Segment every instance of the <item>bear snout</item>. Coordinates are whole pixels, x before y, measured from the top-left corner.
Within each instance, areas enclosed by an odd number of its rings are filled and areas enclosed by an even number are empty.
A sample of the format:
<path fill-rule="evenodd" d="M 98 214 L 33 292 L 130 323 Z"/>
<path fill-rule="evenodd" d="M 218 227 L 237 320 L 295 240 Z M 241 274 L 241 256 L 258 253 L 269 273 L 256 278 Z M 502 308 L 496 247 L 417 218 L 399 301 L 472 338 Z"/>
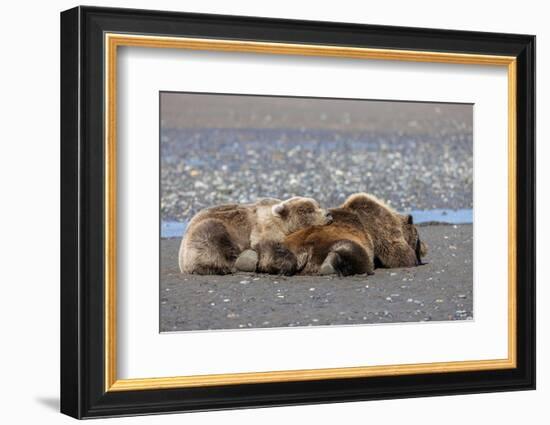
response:
<path fill-rule="evenodd" d="M 330 212 L 326 212 L 325 214 L 326 224 L 331 224 L 333 221 L 333 217 L 331 213 Z"/>

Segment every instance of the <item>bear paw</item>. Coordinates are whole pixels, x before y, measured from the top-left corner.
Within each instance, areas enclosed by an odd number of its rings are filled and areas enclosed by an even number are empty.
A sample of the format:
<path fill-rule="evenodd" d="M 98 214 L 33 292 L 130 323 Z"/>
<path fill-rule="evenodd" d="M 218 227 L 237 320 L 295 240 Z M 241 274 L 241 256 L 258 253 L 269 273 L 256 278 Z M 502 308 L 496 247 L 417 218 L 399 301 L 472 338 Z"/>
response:
<path fill-rule="evenodd" d="M 322 275 L 330 275 L 337 274 L 337 272 L 333 266 L 330 262 L 324 262 L 321 266 L 319 270 L 319 274 Z"/>

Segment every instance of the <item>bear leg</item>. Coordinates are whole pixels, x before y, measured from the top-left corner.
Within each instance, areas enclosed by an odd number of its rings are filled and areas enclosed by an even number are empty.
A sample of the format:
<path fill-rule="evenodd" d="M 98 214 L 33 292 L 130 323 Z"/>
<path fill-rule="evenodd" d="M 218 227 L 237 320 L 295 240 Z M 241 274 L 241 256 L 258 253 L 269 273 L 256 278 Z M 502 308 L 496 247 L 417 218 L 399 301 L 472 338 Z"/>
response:
<path fill-rule="evenodd" d="M 186 246 L 182 253 L 181 271 L 185 273 L 191 273 L 203 275 L 222 275 L 231 273 L 235 261 L 239 251 L 237 246 L 232 240 L 230 235 L 225 226 L 222 222 L 215 220 L 206 220 L 197 226 L 189 236 Z"/>
<path fill-rule="evenodd" d="M 253 249 L 256 249 L 259 255 L 257 271 L 262 273 L 288 275 L 294 275 L 298 269 L 298 262 L 296 256 L 282 244 L 280 243 L 270 241 L 260 243 Z"/>
<path fill-rule="evenodd" d="M 358 274 L 373 274 L 374 269 L 372 256 L 368 254 L 366 250 L 356 242 L 345 240 L 334 243 L 329 252 L 320 269 L 326 272 L 330 271 L 330 266 L 334 269 L 336 273 L 342 276 L 346 276 Z"/>

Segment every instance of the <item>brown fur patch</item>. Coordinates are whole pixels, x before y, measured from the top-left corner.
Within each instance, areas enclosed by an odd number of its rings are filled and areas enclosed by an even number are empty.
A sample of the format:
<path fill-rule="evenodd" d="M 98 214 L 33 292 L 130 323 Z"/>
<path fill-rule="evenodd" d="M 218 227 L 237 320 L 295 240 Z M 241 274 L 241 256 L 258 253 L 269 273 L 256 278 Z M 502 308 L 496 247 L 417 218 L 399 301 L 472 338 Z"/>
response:
<path fill-rule="evenodd" d="M 372 237 L 374 244 L 374 254 L 379 263 L 384 267 L 412 267 L 421 264 L 421 257 L 426 254 L 425 249 L 417 248 L 417 244 L 420 240 L 417 229 L 412 222 L 412 217 L 399 214 L 385 203 L 372 195 L 364 193 L 358 193 L 350 196 L 344 203 L 342 207 L 356 212 L 361 220 L 366 230 Z"/>
<path fill-rule="evenodd" d="M 340 209 L 332 209 L 331 213 L 333 218 L 333 223 L 326 226 L 314 226 L 291 234 L 285 240 L 285 244 L 298 258 L 302 258 L 301 263 L 301 274 L 318 274 L 321 267 L 329 254 L 333 253 L 332 257 L 334 260 L 332 265 L 337 273 L 344 275 L 368 273 L 372 275 L 374 268 L 373 245 L 369 235 L 365 233 L 361 222 L 356 213 Z"/>
<path fill-rule="evenodd" d="M 286 201 L 270 198 L 261 200 L 252 204 L 229 204 L 205 209 L 196 214 L 191 221 L 180 245 L 179 260 L 180 269 L 183 273 L 224 274 L 231 272 L 240 253 L 247 249 L 256 250 L 259 257 L 258 266 L 261 272 L 291 274 L 295 272 L 297 259 L 281 244 L 287 234 L 305 227 L 321 224 L 325 224 L 329 221 L 325 212 L 314 199 L 296 197 Z"/>
<path fill-rule="evenodd" d="M 373 273 L 375 264 L 380 267 L 411 267 L 421 264 L 421 258 L 426 255 L 426 246 L 419 238 L 418 232 L 412 221 L 412 217 L 401 215 L 372 195 L 362 193 L 350 196 L 341 207 L 330 210 L 334 222 L 328 226 L 315 226 L 293 233 L 285 238 L 285 245 L 299 258 L 299 268 L 302 274 L 318 274 L 321 267 L 332 268 L 338 273 L 344 275 L 352 274 Z M 326 267 L 326 260 L 330 261 L 330 267 Z"/>

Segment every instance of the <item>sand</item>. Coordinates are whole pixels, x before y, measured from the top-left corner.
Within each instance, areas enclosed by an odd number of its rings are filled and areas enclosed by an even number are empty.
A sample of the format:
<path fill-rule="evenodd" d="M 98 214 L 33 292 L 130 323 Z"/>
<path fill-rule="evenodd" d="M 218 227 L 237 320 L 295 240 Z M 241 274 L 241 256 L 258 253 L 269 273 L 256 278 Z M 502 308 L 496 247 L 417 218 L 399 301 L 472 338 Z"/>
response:
<path fill-rule="evenodd" d="M 290 277 L 240 273 L 224 276 L 202 276 L 179 274 L 177 256 L 180 240 L 176 238 L 161 239 L 160 330 L 164 332 L 227 329 L 316 326 L 461 320 L 473 320 L 472 225 L 429 225 L 419 227 L 421 238 L 431 247 L 425 265 L 413 268 L 389 269 L 377 269 L 374 276 L 337 277 L 297 276 Z"/>

